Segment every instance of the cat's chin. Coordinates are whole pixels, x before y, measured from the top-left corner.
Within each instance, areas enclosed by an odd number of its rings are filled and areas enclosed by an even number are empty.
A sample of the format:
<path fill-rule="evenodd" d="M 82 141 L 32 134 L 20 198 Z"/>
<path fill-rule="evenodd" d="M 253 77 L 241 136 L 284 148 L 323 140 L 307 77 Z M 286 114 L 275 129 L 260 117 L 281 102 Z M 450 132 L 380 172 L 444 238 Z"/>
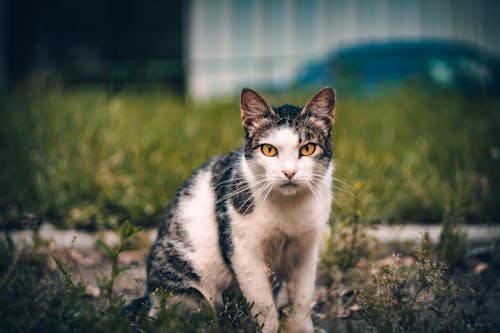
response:
<path fill-rule="evenodd" d="M 278 191 L 282 194 L 286 196 L 291 196 L 295 195 L 301 190 L 301 186 L 298 185 L 298 184 L 290 182 L 279 186 L 278 189 Z"/>

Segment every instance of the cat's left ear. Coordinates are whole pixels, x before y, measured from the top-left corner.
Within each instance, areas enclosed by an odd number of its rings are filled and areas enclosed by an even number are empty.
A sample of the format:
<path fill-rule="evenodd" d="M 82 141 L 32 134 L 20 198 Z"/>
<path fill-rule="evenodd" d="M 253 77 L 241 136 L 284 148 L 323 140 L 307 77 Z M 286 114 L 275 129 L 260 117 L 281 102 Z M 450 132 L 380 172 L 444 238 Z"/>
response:
<path fill-rule="evenodd" d="M 304 107 L 301 112 L 299 116 L 309 117 L 314 116 L 319 118 L 325 122 L 328 127 L 330 127 L 333 125 L 335 109 L 336 98 L 334 90 L 330 87 L 326 87 L 321 90 L 312 97 Z"/>
<path fill-rule="evenodd" d="M 254 91 L 247 88 L 243 88 L 241 95 L 241 100 L 240 107 L 242 120 L 242 124 L 245 129 L 247 133 L 251 134 L 253 130 L 260 126 L 264 122 L 269 121 L 275 115 L 274 111 L 270 105 L 258 94 Z"/>

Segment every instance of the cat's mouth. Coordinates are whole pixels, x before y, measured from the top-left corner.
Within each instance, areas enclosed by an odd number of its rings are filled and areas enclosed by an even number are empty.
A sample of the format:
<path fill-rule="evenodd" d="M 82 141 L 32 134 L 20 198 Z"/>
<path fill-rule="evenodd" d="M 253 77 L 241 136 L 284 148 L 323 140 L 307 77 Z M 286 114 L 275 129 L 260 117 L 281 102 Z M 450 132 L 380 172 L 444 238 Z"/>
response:
<path fill-rule="evenodd" d="M 279 186 L 282 188 L 296 188 L 300 186 L 298 184 L 291 181 L 288 182 L 281 185 Z"/>
<path fill-rule="evenodd" d="M 300 187 L 300 186 L 298 183 L 290 181 L 281 184 L 278 188 L 281 193 L 285 195 L 294 195 L 299 191 Z"/>

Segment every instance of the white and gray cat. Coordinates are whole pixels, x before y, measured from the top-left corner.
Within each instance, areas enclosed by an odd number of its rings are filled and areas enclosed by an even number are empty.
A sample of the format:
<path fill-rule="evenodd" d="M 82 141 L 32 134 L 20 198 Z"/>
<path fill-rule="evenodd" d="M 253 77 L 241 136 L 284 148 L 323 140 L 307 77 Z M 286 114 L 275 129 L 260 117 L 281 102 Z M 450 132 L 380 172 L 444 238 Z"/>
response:
<path fill-rule="evenodd" d="M 289 105 L 272 108 L 258 93 L 246 88 L 241 92 L 241 110 L 242 124 L 246 134 L 243 145 L 235 151 L 215 158 L 199 169 L 183 184 L 168 207 L 149 255 L 147 269 L 147 287 L 149 295 L 160 289 L 179 294 L 197 292 L 214 308 L 222 303 L 222 291 L 233 284 L 237 285 L 248 302 L 252 305 L 251 312 L 264 332 L 277 332 L 279 328 L 279 316 L 271 279 L 283 286 L 291 310 L 285 321 L 285 332 L 314 332 L 310 311 L 313 297 L 320 238 L 329 218 L 332 195 L 331 188 L 332 170 L 332 142 L 331 131 L 334 117 L 335 95 L 331 88 L 325 88 L 312 97 L 303 109 Z"/>

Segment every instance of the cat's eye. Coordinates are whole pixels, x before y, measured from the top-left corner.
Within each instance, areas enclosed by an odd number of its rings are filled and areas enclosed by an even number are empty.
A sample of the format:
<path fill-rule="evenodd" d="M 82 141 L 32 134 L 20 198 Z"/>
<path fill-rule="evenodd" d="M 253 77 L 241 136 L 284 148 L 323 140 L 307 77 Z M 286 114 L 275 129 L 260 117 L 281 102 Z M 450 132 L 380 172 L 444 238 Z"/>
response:
<path fill-rule="evenodd" d="M 277 149 L 273 146 L 269 144 L 265 144 L 261 145 L 261 150 L 264 155 L 269 157 L 273 157 L 277 155 Z"/>
<path fill-rule="evenodd" d="M 315 152 L 316 148 L 316 144 L 312 143 L 308 143 L 306 144 L 300 148 L 300 155 L 303 156 L 309 156 L 313 154 Z"/>

